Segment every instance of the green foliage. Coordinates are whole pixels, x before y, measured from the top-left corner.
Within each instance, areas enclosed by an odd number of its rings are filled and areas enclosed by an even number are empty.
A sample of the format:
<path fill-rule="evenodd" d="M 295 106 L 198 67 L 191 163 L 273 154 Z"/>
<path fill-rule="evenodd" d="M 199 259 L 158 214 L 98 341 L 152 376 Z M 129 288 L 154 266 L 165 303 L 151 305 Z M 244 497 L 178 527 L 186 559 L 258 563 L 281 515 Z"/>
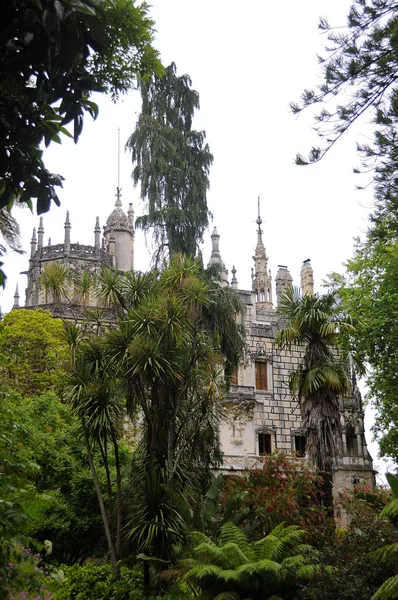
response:
<path fill-rule="evenodd" d="M 101 565 L 93 563 L 88 563 L 82 566 L 76 564 L 70 567 L 63 567 L 64 577 L 59 581 L 52 583 L 51 588 L 55 600 L 143 600 L 142 587 L 142 577 L 139 571 L 121 567 L 121 577 L 119 581 L 115 580 L 113 571 L 110 565 Z"/>
<path fill-rule="evenodd" d="M 28 444 L 31 432 L 26 424 L 26 419 L 21 400 L 17 397 L 2 393 L 0 405 L 0 515 L 1 541 L 12 538 L 16 535 L 25 533 L 29 528 L 32 519 L 41 505 L 47 503 L 38 492 L 33 482 L 35 476 L 39 470 L 39 466 L 36 461 L 32 447 Z"/>
<path fill-rule="evenodd" d="M 194 548 L 194 560 L 187 560 L 185 564 L 188 570 L 184 577 L 185 581 L 189 582 L 199 594 L 199 598 L 210 600 L 231 598 L 238 600 L 249 598 L 253 600 L 269 600 L 275 596 L 285 599 L 297 597 L 297 593 L 304 581 L 310 580 L 317 571 L 315 550 L 309 546 L 302 546 L 300 542 L 305 532 L 297 526 L 285 526 L 281 524 L 275 528 L 263 539 L 250 543 L 242 530 L 230 521 L 222 525 L 217 544 L 209 540 L 203 541 Z"/>
<path fill-rule="evenodd" d="M 348 493 L 340 500 L 341 506 L 348 514 L 350 520 L 347 529 L 335 531 L 325 542 L 321 548 L 320 559 L 321 565 L 330 564 L 334 569 L 327 570 L 322 567 L 315 578 L 305 586 L 300 597 L 304 600 L 336 600 L 355 600 L 359 598 L 370 599 L 384 580 L 395 572 L 395 564 L 386 564 L 374 559 L 373 552 L 386 544 L 394 544 L 398 539 L 398 532 L 386 518 L 379 519 L 380 509 L 388 500 L 384 490 L 362 488 L 353 492 Z M 363 501 L 363 495 L 372 495 L 372 502 Z M 339 510 L 340 506 L 336 505 L 335 510 Z"/>
<path fill-rule="evenodd" d="M 7 557 L 7 563 L 4 569 L 0 566 L 0 572 L 2 572 L 2 587 L 0 590 L 0 598 L 7 600 L 53 600 L 53 596 L 49 592 L 50 569 L 43 561 L 42 556 L 38 553 L 33 553 L 30 548 L 25 548 L 20 542 L 13 540 L 12 542 L 5 544 Z"/>
<path fill-rule="evenodd" d="M 157 259 L 168 254 L 172 256 L 177 252 L 191 257 L 196 255 L 198 245 L 208 224 L 209 211 L 207 205 L 206 195 L 209 184 L 208 174 L 213 158 L 205 141 L 205 133 L 192 130 L 192 121 L 195 109 L 199 108 L 199 94 L 191 88 L 191 81 L 188 75 L 176 76 L 176 67 L 173 62 L 162 77 L 155 76 L 141 86 L 142 108 L 136 127 L 127 144 L 131 150 L 134 167 L 133 176 L 135 184 L 141 182 L 141 198 L 147 202 L 147 213 L 136 220 L 136 225 L 146 231 L 153 228 L 157 252 Z"/>
<path fill-rule="evenodd" d="M 73 122 L 73 136 L 76 143 L 82 131 L 84 114 L 88 111 L 95 119 L 99 108 L 89 99 L 93 91 L 111 92 L 114 97 L 131 88 L 136 79 L 161 71 L 157 55 L 151 45 L 153 22 L 149 19 L 147 5 L 136 6 L 126 0 L 81 0 L 75 3 L 64 0 L 42 0 L 36 3 L 25 0 L 3 0 L 0 5 L 0 18 L 3 27 L 0 39 L 0 137 L 2 150 L 0 154 L 0 208 L 4 207 L 16 200 L 30 204 L 33 198 L 37 198 L 37 213 L 48 211 L 52 200 L 59 204 L 56 188 L 62 184 L 62 176 L 48 172 L 43 161 L 42 141 L 47 146 L 53 141 L 60 143 L 62 135 L 71 135 L 64 126 Z"/>
<path fill-rule="evenodd" d="M 346 264 L 346 271 L 345 275 L 333 274 L 329 277 L 329 284 L 339 295 L 343 310 L 352 315 L 356 323 L 356 330 L 352 338 L 355 353 L 369 368 L 366 379 L 369 398 L 376 409 L 376 421 L 374 429 L 380 441 L 380 451 L 382 456 L 391 456 L 397 463 L 398 459 L 398 437 L 396 431 L 398 420 L 397 404 L 398 384 L 396 378 L 398 359 L 396 340 L 398 333 L 397 325 L 398 305 L 397 289 L 395 283 L 398 276 L 398 230 L 395 224 L 396 213 L 392 213 L 381 220 L 376 218 L 364 242 L 357 241 L 353 257 Z"/>
<path fill-rule="evenodd" d="M 63 326 L 61 321 L 53 318 L 50 312 L 38 309 L 34 310 L 20 309 L 7 314 L 0 325 L 0 354 L 3 358 L 0 364 L 0 382 L 3 387 L 17 391 L 26 396 L 33 395 L 48 390 L 60 390 L 65 379 L 66 355 L 67 349 L 63 339 Z"/>

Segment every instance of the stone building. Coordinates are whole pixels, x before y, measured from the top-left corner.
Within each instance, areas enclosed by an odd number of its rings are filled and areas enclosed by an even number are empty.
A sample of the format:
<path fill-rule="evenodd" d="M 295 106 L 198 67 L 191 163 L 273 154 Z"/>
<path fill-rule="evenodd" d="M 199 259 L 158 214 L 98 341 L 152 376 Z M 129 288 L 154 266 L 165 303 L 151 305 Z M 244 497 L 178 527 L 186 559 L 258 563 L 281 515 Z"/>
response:
<path fill-rule="evenodd" d="M 302 357 L 300 350 L 278 349 L 275 344 L 275 335 L 278 329 L 278 322 L 273 302 L 273 285 L 261 228 L 262 221 L 259 213 L 257 220 L 257 243 L 255 247 L 251 290 L 239 290 L 235 267 L 232 271 L 232 278 L 229 284 L 228 273 L 220 253 L 220 236 L 215 228 L 212 234 L 212 249 L 209 265 L 219 267 L 221 285 L 233 287 L 247 308 L 245 314 L 240 316 L 246 330 L 246 346 L 243 360 L 233 378 L 227 402 L 227 416 L 220 426 L 220 440 L 224 458 L 223 468 L 238 471 L 255 466 L 258 456 L 271 453 L 277 449 L 305 457 L 305 435 L 301 425 L 299 406 L 289 392 L 288 383 L 290 370 L 297 367 Z M 95 223 L 93 246 L 70 243 L 71 224 L 67 213 L 63 245 L 44 244 L 43 219 L 32 237 L 25 305 L 29 307 L 47 307 L 57 314 L 54 298 L 48 296 L 40 282 L 40 275 L 51 263 L 59 263 L 67 266 L 73 274 L 72 283 L 84 271 L 93 274 L 99 273 L 103 266 L 128 271 L 134 268 L 134 231 L 133 212 L 131 204 L 127 214 L 123 212 L 118 191 L 115 208 L 107 219 L 102 238 L 98 217 Z M 364 433 L 364 418 L 361 397 L 353 374 L 350 394 L 341 400 L 341 421 L 343 433 L 343 453 L 338 462 L 334 477 L 334 494 L 361 482 L 373 484 L 374 476 L 372 461 L 367 449 Z M 283 291 L 294 282 L 286 266 L 279 266 L 275 281 L 276 305 Z M 301 288 L 303 293 L 312 293 L 314 280 L 310 261 L 305 259 L 301 271 Z M 79 305 L 79 299 L 72 288 L 69 295 Z M 94 294 L 86 300 L 89 305 L 96 306 Z M 18 306 L 19 297 L 16 291 L 15 306 Z"/>

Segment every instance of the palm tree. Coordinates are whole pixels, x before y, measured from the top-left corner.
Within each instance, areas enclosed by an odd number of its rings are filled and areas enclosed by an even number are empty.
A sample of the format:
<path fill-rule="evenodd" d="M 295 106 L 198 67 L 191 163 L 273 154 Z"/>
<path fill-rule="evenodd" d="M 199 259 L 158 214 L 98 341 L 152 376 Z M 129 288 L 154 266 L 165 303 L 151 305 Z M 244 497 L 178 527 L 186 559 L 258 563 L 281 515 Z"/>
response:
<path fill-rule="evenodd" d="M 215 414 L 215 400 L 223 391 L 222 368 L 226 355 L 220 351 L 221 339 L 219 329 L 208 322 L 206 314 L 215 304 L 217 296 L 204 278 L 200 262 L 189 258 L 177 257 L 162 272 L 143 277 L 128 275 L 121 278 L 117 288 L 119 294 L 123 294 L 122 313 L 117 327 L 109 331 L 107 338 L 108 359 L 124 382 L 128 408 L 132 416 L 139 408 L 142 415 L 142 441 L 140 445 L 142 481 L 146 486 L 137 484 L 132 517 L 132 534 L 139 550 L 167 562 L 172 558 L 172 541 L 164 517 L 170 518 L 178 539 L 185 534 L 186 523 L 175 515 L 182 512 L 176 496 L 184 497 L 195 487 L 198 492 L 198 477 L 207 489 L 208 479 L 205 475 L 216 458 L 217 438 L 217 424 Z M 233 310 L 228 313 L 232 321 L 229 334 L 233 331 L 243 346 Z"/>
<path fill-rule="evenodd" d="M 51 292 L 53 304 L 61 305 L 62 300 L 66 299 L 69 289 L 70 278 L 71 272 L 70 267 L 59 263 L 49 263 L 44 269 L 40 276 L 39 280 L 47 295 Z"/>
<path fill-rule="evenodd" d="M 194 549 L 195 558 L 184 561 L 181 566 L 189 569 L 183 579 L 200 592 L 197 598 L 203 600 L 242 600 L 250 598 L 252 600 L 279 600 L 295 598 L 302 584 L 313 576 L 319 568 L 316 564 L 316 550 L 310 546 L 300 543 L 305 532 L 297 526 L 286 527 L 281 523 L 263 539 L 249 543 L 247 536 L 241 528 L 230 521 L 222 525 L 217 544 L 203 536 L 201 542 Z"/>
<path fill-rule="evenodd" d="M 350 317 L 341 314 L 335 294 L 329 293 L 324 295 L 312 294 L 300 295 L 297 289 L 289 288 L 281 298 L 277 311 L 284 326 L 276 335 L 276 342 L 282 348 L 296 345 L 303 351 L 302 363 L 290 374 L 289 385 L 292 395 L 298 399 L 301 413 L 303 427 L 306 431 L 307 440 L 306 449 L 309 457 L 321 471 L 326 473 L 325 492 L 328 496 L 325 500 L 331 503 L 331 483 L 333 461 L 340 455 L 342 446 L 339 401 L 349 386 L 349 382 L 344 354 L 347 346 L 347 337 L 355 330 Z"/>
<path fill-rule="evenodd" d="M 119 388 L 117 379 L 110 369 L 101 339 L 97 336 L 93 336 L 90 340 L 83 341 L 74 353 L 73 370 L 68 395 L 72 408 L 80 420 L 87 451 L 88 459 L 100 508 L 112 563 L 116 576 L 119 576 L 118 560 L 120 559 L 121 543 L 122 507 L 121 466 L 118 443 L 122 435 L 123 429 L 123 407 L 124 400 Z M 106 510 L 95 464 L 93 451 L 95 447 L 99 448 L 106 474 L 110 509 L 109 517 Z M 117 499 L 116 516 L 116 527 L 113 526 L 113 501 L 112 484 L 109 463 L 109 443 L 112 447 L 115 459 Z"/>

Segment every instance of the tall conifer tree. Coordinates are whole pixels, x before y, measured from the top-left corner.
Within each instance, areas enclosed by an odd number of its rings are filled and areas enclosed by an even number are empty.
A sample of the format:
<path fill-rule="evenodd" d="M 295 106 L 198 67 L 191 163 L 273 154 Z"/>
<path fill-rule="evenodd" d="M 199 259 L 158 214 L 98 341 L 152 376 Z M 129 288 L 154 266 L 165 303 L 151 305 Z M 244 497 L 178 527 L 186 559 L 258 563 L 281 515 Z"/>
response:
<path fill-rule="evenodd" d="M 192 83 L 189 75 L 177 76 L 175 63 L 171 63 L 163 77 L 155 76 L 141 86 L 142 108 L 136 127 L 127 144 L 131 150 L 134 167 L 133 176 L 135 184 L 141 183 L 141 196 L 146 202 L 146 214 L 136 220 L 136 226 L 146 231 L 153 228 L 155 241 L 158 247 L 157 258 L 178 253 L 192 256 L 196 255 L 198 245 L 208 224 L 209 213 L 206 196 L 209 185 L 209 169 L 214 159 L 205 140 L 205 132 L 192 130 L 192 121 L 195 109 L 199 108 L 199 94 L 191 88 Z"/>

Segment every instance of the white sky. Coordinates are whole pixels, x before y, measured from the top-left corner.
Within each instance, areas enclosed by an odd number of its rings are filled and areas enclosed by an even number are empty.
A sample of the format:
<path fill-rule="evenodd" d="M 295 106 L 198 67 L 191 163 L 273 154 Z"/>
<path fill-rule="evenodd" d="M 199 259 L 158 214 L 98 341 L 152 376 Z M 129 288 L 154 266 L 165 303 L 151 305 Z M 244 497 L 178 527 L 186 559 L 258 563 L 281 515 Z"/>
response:
<path fill-rule="evenodd" d="M 293 165 L 297 150 L 305 154 L 317 139 L 312 129 L 313 121 L 310 113 L 294 118 L 289 109 L 289 102 L 300 98 L 301 91 L 322 81 L 316 57 L 327 40 L 317 28 L 319 17 L 326 16 L 334 26 L 345 25 L 350 0 L 317 0 L 274 2 L 254 0 L 245 3 L 235 0 L 151 0 L 151 11 L 157 32 L 155 43 L 165 65 L 176 62 L 178 74 L 189 73 L 193 86 L 200 94 L 201 106 L 194 123 L 195 129 L 205 129 L 214 161 L 210 175 L 211 187 L 208 197 L 209 207 L 214 216 L 213 225 L 218 228 L 222 256 L 229 271 L 235 263 L 240 288 L 249 288 L 253 253 L 256 241 L 257 195 L 261 195 L 264 240 L 272 273 L 275 278 L 278 263 L 288 266 L 297 285 L 302 261 L 311 257 L 317 289 L 328 272 L 342 270 L 342 263 L 352 255 L 353 237 L 363 234 L 367 227 L 367 216 L 372 204 L 372 190 L 358 191 L 354 188 L 360 182 L 351 169 L 359 163 L 355 149 L 355 140 L 364 141 L 363 129 L 346 135 L 320 164 L 304 167 Z M 62 242 L 66 209 L 70 211 L 72 242 L 93 244 L 95 217 L 99 215 L 101 227 L 113 208 L 117 183 L 117 130 L 120 126 L 122 145 L 134 129 L 140 106 L 139 93 L 133 92 L 116 104 L 99 97 L 100 114 L 95 123 L 86 115 L 83 133 L 77 145 L 66 139 L 61 146 L 54 145 L 45 152 L 46 167 L 65 176 L 64 188 L 60 191 L 61 209 L 54 205 L 44 217 L 45 242 L 50 236 L 53 244 Z M 23 305 L 26 277 L 19 274 L 27 268 L 32 230 L 39 218 L 24 209 L 14 212 L 21 224 L 24 256 L 7 255 L 4 266 L 8 277 L 6 290 L 0 292 L 0 304 L 3 312 L 10 310 L 17 282 Z M 133 189 L 131 156 L 121 153 L 121 184 L 124 208 L 132 201 L 137 215 L 144 212 L 138 189 Z M 146 246 L 142 232 L 136 232 L 135 269 L 148 269 L 152 250 Z M 204 258 L 207 263 L 210 250 L 210 230 L 204 245 Z"/>

